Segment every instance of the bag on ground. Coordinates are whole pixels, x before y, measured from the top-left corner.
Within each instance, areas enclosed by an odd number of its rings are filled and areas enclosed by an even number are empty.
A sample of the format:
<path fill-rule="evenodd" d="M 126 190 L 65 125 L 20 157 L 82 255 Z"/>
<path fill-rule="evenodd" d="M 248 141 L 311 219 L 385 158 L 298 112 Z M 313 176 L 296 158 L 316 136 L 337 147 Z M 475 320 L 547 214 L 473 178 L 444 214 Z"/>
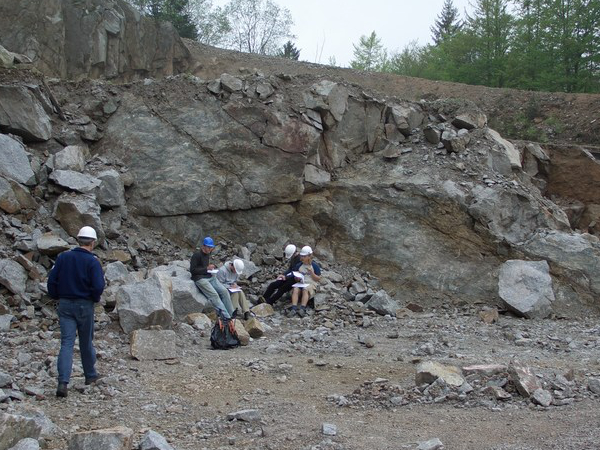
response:
<path fill-rule="evenodd" d="M 240 345 L 240 342 L 235 329 L 234 319 L 228 319 L 219 315 L 211 332 L 211 337 L 210 339 L 212 348 L 225 350 L 234 348 Z"/>

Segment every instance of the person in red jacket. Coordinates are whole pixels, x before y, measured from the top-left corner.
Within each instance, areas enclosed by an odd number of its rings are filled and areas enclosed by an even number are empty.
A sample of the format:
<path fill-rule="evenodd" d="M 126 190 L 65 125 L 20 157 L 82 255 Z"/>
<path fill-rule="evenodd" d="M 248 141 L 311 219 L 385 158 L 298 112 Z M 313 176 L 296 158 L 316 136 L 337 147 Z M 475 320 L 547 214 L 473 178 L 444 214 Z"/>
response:
<path fill-rule="evenodd" d="M 73 359 L 73 352 L 76 334 L 78 335 L 81 359 L 86 385 L 91 384 L 98 380 L 99 376 L 95 368 L 96 356 L 93 344 L 94 324 L 94 305 L 99 301 L 105 285 L 103 272 L 99 261 L 92 252 L 97 240 L 96 232 L 92 227 L 84 226 L 79 231 L 77 237 L 79 246 L 69 251 L 61 253 L 58 257 L 49 275 L 47 285 L 49 295 L 53 298 L 59 300 L 58 312 L 61 335 L 61 345 L 57 361 L 58 377 L 57 397 L 67 397 Z"/>

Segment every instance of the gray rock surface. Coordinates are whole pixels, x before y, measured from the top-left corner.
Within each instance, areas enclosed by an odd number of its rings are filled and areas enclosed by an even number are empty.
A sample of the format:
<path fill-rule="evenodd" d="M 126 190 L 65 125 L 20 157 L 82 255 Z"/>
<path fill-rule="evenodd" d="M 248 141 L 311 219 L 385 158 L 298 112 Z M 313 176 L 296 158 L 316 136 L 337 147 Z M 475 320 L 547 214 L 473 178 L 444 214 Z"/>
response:
<path fill-rule="evenodd" d="M 36 439 L 39 437 L 42 428 L 32 419 L 17 415 L 0 412 L 0 449 L 8 449 L 16 444 L 23 439 L 29 438 Z"/>
<path fill-rule="evenodd" d="M 552 287 L 552 280 L 549 273 L 549 267 L 547 261 L 534 261 L 508 260 L 500 267 L 499 276 L 499 295 L 507 308 L 520 315 L 530 319 L 547 317 L 552 311 L 552 304 L 555 299 Z"/>
<path fill-rule="evenodd" d="M 171 277 L 163 273 L 156 273 L 148 279 L 142 282 L 128 284 L 121 287 L 117 292 L 117 306 L 120 325 L 125 333 L 129 333 L 133 331 L 153 325 L 159 325 L 165 328 L 170 328 L 173 320 L 172 287 Z"/>
<path fill-rule="evenodd" d="M 5 0 L 0 5 L 0 41 L 14 52 L 26 54 L 33 61 L 36 68 L 46 75 L 70 79 L 96 78 L 140 79 L 145 76 L 156 77 L 166 76 L 187 70 L 189 53 L 171 24 L 166 22 L 157 22 L 149 17 L 142 17 L 138 11 L 124 1 L 118 0 L 108 3 L 101 0 L 86 0 L 82 2 L 53 1 L 40 8 L 36 0 Z M 15 20 L 12 11 L 20 10 L 20 20 Z M 28 39 L 21 38 L 22 30 L 28 30 Z M 53 20 L 44 20 L 51 16 Z M 37 25 L 44 23 L 43 28 Z"/>
<path fill-rule="evenodd" d="M 98 202 L 100 206 L 113 208 L 125 205 L 125 192 L 124 185 L 119 173 L 115 170 L 112 169 L 98 173 L 96 177 L 100 181 L 100 185 L 97 191 L 96 196 Z"/>
<path fill-rule="evenodd" d="M 214 309 L 208 300 L 199 290 L 191 279 L 190 279 L 188 274 L 187 278 L 177 277 L 172 277 L 172 299 L 174 314 L 177 319 L 182 319 L 188 315 L 194 313 L 200 313 Z"/>
<path fill-rule="evenodd" d="M 85 168 L 87 151 L 84 147 L 76 145 L 70 145 L 53 155 L 52 161 L 53 169 L 56 170 L 66 170 L 79 172 L 83 172 Z"/>
<path fill-rule="evenodd" d="M 67 193 L 63 193 L 57 200 L 53 216 L 60 222 L 64 230 L 71 236 L 76 237 L 79 230 L 84 226 L 90 226 L 94 228 L 98 236 L 98 240 L 102 242 L 104 238 L 104 232 L 100 216 L 100 208 L 93 196 L 87 195 L 74 195 Z"/>
<path fill-rule="evenodd" d="M 89 450 L 93 449 L 112 450 L 131 450 L 131 446 L 133 437 L 133 430 L 126 427 L 119 426 L 113 428 L 82 432 L 71 435 L 68 445 L 68 450 Z"/>
<path fill-rule="evenodd" d="M 374 294 L 366 304 L 368 308 L 375 311 L 379 314 L 384 315 L 388 314 L 394 316 L 399 308 L 398 303 L 389 296 L 386 291 L 380 290 Z"/>
<path fill-rule="evenodd" d="M 23 86 L 18 86 L 0 85 L 0 130 L 21 136 L 26 142 L 39 141 L 45 141 L 51 138 L 52 128 L 49 116 L 36 96 L 29 87 Z M 40 89 L 36 87 L 34 89 Z"/>
<path fill-rule="evenodd" d="M 26 271 L 20 264 L 13 260 L 4 258 L 5 259 L 0 259 L 0 284 L 6 287 L 11 292 L 15 294 L 22 295 L 25 293 L 28 276 Z"/>
<path fill-rule="evenodd" d="M 135 330 L 131 333 L 130 340 L 131 356 L 138 360 L 162 360 L 175 358 L 178 356 L 177 343 L 177 337 L 174 331 L 170 330 Z"/>
<path fill-rule="evenodd" d="M 261 415 L 259 410 L 255 409 L 246 409 L 244 410 L 240 410 L 235 412 L 229 413 L 227 415 L 228 420 L 235 420 L 247 422 L 255 422 L 261 420 Z"/>
<path fill-rule="evenodd" d="M 36 245 L 39 252 L 45 255 L 54 256 L 58 254 L 71 248 L 69 244 L 61 238 L 51 232 L 45 233 L 38 237 L 36 241 Z"/>
<path fill-rule="evenodd" d="M 58 185 L 65 188 L 83 193 L 92 193 L 101 185 L 101 181 L 95 177 L 91 175 L 69 170 L 54 170 L 51 174 L 49 178 Z"/>
<path fill-rule="evenodd" d="M 35 176 L 23 145 L 14 139 L 6 135 L 0 134 L 0 159 L 2 163 L 0 166 L 0 174 L 23 184 L 32 185 L 35 183 Z"/>
<path fill-rule="evenodd" d="M 40 446 L 38 440 L 31 438 L 26 438 L 21 440 L 17 443 L 17 444 L 9 449 L 10 450 L 39 450 Z"/>
<path fill-rule="evenodd" d="M 143 435 L 140 443 L 139 450 L 174 450 L 172 446 L 170 446 L 164 437 L 158 433 L 152 430 L 149 430 Z"/>

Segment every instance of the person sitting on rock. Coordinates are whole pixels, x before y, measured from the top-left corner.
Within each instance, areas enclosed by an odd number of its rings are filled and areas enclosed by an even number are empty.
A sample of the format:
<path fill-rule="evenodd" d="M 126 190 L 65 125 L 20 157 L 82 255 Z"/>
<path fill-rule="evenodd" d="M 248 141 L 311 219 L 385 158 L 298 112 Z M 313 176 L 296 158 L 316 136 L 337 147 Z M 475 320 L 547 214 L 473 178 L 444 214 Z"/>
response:
<path fill-rule="evenodd" d="M 306 307 L 309 301 L 315 294 L 317 290 L 318 284 L 321 279 L 321 270 L 319 265 L 313 261 L 313 252 L 311 246 L 304 246 L 301 250 L 299 254 L 301 260 L 293 269 L 294 275 L 297 284 L 303 285 L 293 287 L 292 296 L 292 306 L 288 309 L 287 317 L 293 317 L 297 315 L 303 318 L 306 314 Z M 301 274 L 302 277 L 295 276 L 297 274 Z M 297 305 L 300 299 L 300 306 Z"/>
<path fill-rule="evenodd" d="M 243 320 L 249 320 L 252 315 L 250 309 L 250 305 L 245 295 L 245 294 L 237 284 L 239 277 L 243 272 L 244 268 L 244 262 L 240 259 L 233 259 L 235 260 L 226 262 L 219 270 L 216 277 L 219 282 L 228 289 L 232 304 L 234 309 L 243 314 Z"/>
<path fill-rule="evenodd" d="M 299 252 L 295 251 L 297 250 L 296 245 L 290 244 L 285 247 L 284 253 L 284 257 L 290 261 L 287 272 L 278 276 L 276 280 L 269 284 L 264 294 L 258 298 L 258 303 L 267 303 L 271 305 L 275 304 L 283 295 L 292 289 L 292 285 L 296 282 L 291 273 L 293 268 L 300 262 Z"/>
<path fill-rule="evenodd" d="M 210 263 L 210 255 L 215 247 L 213 239 L 209 237 L 205 237 L 202 243 L 200 250 L 193 253 L 190 263 L 190 267 L 191 277 L 199 290 L 224 317 L 228 319 L 232 318 L 234 310 L 228 290 L 217 280 L 213 273 L 207 271 L 215 271 L 215 265 Z"/>

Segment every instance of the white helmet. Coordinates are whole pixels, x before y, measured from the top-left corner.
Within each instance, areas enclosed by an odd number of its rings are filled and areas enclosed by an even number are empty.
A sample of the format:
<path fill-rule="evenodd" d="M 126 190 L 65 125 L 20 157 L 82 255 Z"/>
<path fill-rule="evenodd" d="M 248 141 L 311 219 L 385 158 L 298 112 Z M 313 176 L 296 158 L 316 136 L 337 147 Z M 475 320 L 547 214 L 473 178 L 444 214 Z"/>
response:
<path fill-rule="evenodd" d="M 311 247 L 309 246 L 303 246 L 300 252 L 300 256 L 304 256 L 311 255 L 313 252 Z"/>
<path fill-rule="evenodd" d="M 242 274 L 244 269 L 244 263 L 242 260 L 238 259 L 234 259 L 233 263 L 235 270 L 237 274 Z"/>
<path fill-rule="evenodd" d="M 79 231 L 77 235 L 78 238 L 87 238 L 97 240 L 97 236 L 96 232 L 92 227 L 88 226 L 83 226 Z"/>
<path fill-rule="evenodd" d="M 293 255 L 295 252 L 297 247 L 296 246 L 292 244 L 288 244 L 285 248 L 284 252 L 286 259 L 290 259 Z"/>

